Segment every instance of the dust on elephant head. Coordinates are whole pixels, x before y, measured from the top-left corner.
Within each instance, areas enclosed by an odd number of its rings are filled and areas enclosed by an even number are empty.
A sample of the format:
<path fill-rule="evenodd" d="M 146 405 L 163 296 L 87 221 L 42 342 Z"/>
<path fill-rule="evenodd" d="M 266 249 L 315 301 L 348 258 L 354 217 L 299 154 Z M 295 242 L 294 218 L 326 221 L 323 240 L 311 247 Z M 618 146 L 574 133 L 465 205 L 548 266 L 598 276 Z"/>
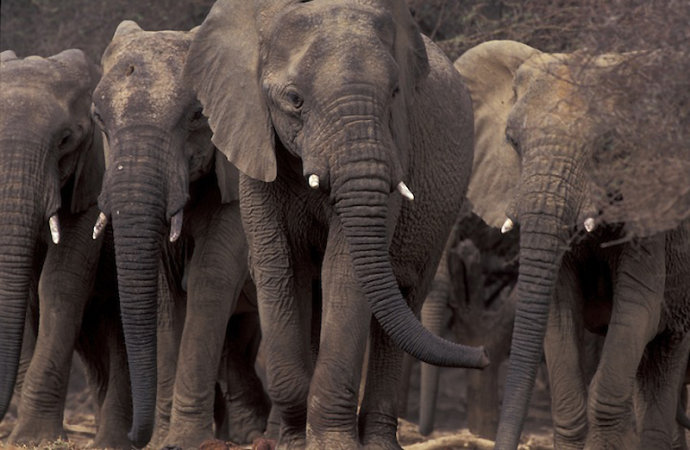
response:
<path fill-rule="evenodd" d="M 564 312 L 572 305 L 561 297 L 580 295 L 586 299 L 591 297 L 586 281 L 577 282 L 596 260 L 607 270 L 592 277 L 610 277 L 602 282 L 609 291 L 599 297 L 623 303 L 622 296 L 636 299 L 612 310 L 604 352 L 615 352 L 615 346 L 625 342 L 631 369 L 603 356 L 589 403 L 589 416 L 606 411 L 604 396 L 596 397 L 596 388 L 616 382 L 605 372 L 633 377 L 645 345 L 632 345 L 633 335 L 611 333 L 613 327 L 628 325 L 627 332 L 642 333 L 639 322 L 649 323 L 649 332 L 639 340 L 654 338 L 663 300 L 674 333 L 683 333 L 686 310 L 681 292 L 688 288 L 669 273 L 682 273 L 687 255 L 683 227 L 687 227 L 687 176 L 690 158 L 684 147 L 659 152 L 652 142 L 628 146 L 618 126 L 636 107 L 630 98 L 644 98 L 644 93 L 608 91 L 611 82 L 638 68 L 658 63 L 657 52 L 594 55 L 578 52 L 571 54 L 548 54 L 514 41 L 491 41 L 470 49 L 454 63 L 470 90 L 475 114 L 475 160 L 468 195 L 476 210 L 489 224 L 506 230 L 520 223 L 520 272 L 517 286 L 518 298 L 509 371 L 497 441 L 498 448 L 514 448 L 522 427 L 548 323 L 550 306 Z M 649 311 L 634 316 L 634 303 L 649 305 Z M 633 316 L 639 319 L 633 328 L 625 321 Z M 634 235 L 641 239 L 635 245 L 625 245 Z M 600 435 L 592 434 L 592 423 L 586 439 L 599 439 Z M 680 250 L 666 253 L 664 244 Z M 620 336 L 616 344 L 607 339 L 612 335 Z M 637 283 L 647 289 L 629 289 Z M 589 255 L 583 263 L 579 255 Z"/>

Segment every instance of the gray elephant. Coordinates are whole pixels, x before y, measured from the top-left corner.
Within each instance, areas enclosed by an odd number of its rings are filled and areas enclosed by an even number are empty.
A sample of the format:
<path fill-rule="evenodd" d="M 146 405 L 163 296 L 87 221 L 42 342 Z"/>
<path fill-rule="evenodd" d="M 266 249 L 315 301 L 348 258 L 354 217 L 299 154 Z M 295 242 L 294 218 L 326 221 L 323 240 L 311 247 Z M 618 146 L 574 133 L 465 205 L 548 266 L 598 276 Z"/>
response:
<path fill-rule="evenodd" d="M 247 245 L 240 219 L 237 170 L 211 144 L 211 131 L 189 84 L 182 78 L 182 69 L 194 32 L 172 31 L 146 32 L 131 20 L 120 23 L 102 58 L 103 75 L 93 94 L 93 114 L 107 139 L 106 172 L 99 200 L 101 213 L 94 229 L 94 236 L 108 220 L 112 221 L 124 329 L 132 378 L 134 414 L 131 436 L 135 445 L 145 445 L 153 435 L 153 411 L 158 396 L 155 443 L 190 448 L 214 436 L 215 385 L 230 315 L 245 314 L 247 320 L 233 324 L 240 329 L 228 331 L 234 338 L 228 345 L 222 378 L 226 399 L 231 399 L 226 416 L 230 422 L 226 437 L 238 442 L 250 442 L 264 431 L 268 406 L 261 384 L 253 368 L 259 330 L 254 287 L 250 281 L 247 263 Z M 158 281 L 161 293 L 158 326 L 160 379 L 156 378 Z M 215 429 L 220 433 L 223 425 L 218 423 Z"/>
<path fill-rule="evenodd" d="M 651 54 L 589 56 L 585 54 L 550 55 L 513 41 L 492 41 L 470 49 L 454 63 L 470 90 L 474 106 L 476 142 L 474 176 L 483 181 L 470 188 L 467 196 L 487 223 L 505 230 L 520 224 L 520 263 L 517 290 L 518 295 L 509 368 L 496 444 L 501 449 L 517 447 L 539 360 L 545 351 L 552 393 L 552 412 L 557 448 L 596 448 L 671 448 L 680 384 L 690 346 L 690 223 L 685 219 L 687 211 L 653 209 L 668 205 L 663 197 L 643 203 L 626 184 L 612 184 L 603 193 L 595 178 L 603 154 L 617 154 L 618 169 L 631 168 L 631 152 L 646 152 L 645 148 L 619 148 L 609 120 L 590 114 L 593 105 L 602 101 L 602 110 L 613 110 L 620 116 L 630 113 L 627 98 L 594 97 L 587 94 L 613 72 L 645 61 Z M 584 329 L 606 334 L 599 365 L 588 388 L 582 373 L 582 338 Z M 615 210 L 629 212 L 609 222 L 601 212 L 622 201 L 629 207 Z M 638 444 L 630 431 L 633 397 L 635 402 Z M 659 221 L 640 227 L 638 218 L 644 214 L 659 215 Z M 667 164 L 668 171 L 689 166 L 685 165 Z M 610 175 L 623 180 L 624 173 L 611 171 Z M 668 198 L 679 207 L 683 198 Z M 652 174 L 655 180 L 665 177 L 661 172 Z M 624 235 L 634 229 L 635 238 Z"/>
<path fill-rule="evenodd" d="M 515 305 L 514 287 L 517 279 L 518 236 L 515 232 L 504 235 L 487 225 L 471 211 L 467 204 L 461 212 L 449 236 L 430 291 L 421 311 L 421 319 L 424 326 L 437 335 L 442 335 L 449 328 L 457 342 L 473 345 L 484 345 L 491 358 L 492 364 L 481 372 L 468 370 L 466 375 L 467 383 L 466 397 L 467 425 L 472 433 L 488 439 L 494 439 L 498 422 L 499 402 L 499 370 L 502 362 L 508 358 Z M 419 428 L 422 435 L 427 435 L 433 430 L 440 370 L 437 366 L 421 363 Z"/>
<path fill-rule="evenodd" d="M 243 225 L 249 241 L 250 268 L 257 288 L 269 394 L 281 417 L 279 448 L 400 448 L 396 437 L 397 421 L 396 402 L 403 349 L 428 363 L 450 366 L 483 367 L 489 362 L 483 349 L 463 347 L 430 334 L 415 317 L 430 286 L 445 240 L 463 201 L 472 163 L 472 125 L 470 100 L 456 71 L 438 48 L 419 33 L 404 1 L 270 1 L 217 0 L 193 40 L 185 66 L 213 130 L 213 142 L 240 170 L 240 201 Z M 322 312 L 318 359 L 312 364 L 309 332 L 313 276 L 321 279 Z M 367 338 L 372 342 L 364 398 L 358 415 L 358 391 Z"/>
<path fill-rule="evenodd" d="M 98 214 L 96 202 L 103 174 L 103 151 L 99 133 L 95 133 L 89 111 L 92 90 L 98 79 L 97 67 L 89 62 L 81 51 L 72 49 L 47 58 L 35 56 L 19 58 L 11 51 L 2 52 L 0 71 L 0 147 L 1 156 L 0 217 L 0 390 L 0 418 L 4 417 L 11 399 L 17 371 L 28 300 L 38 298 L 38 305 L 31 305 L 31 310 L 39 312 L 40 319 L 30 312 L 28 319 L 30 326 L 38 326 L 35 347 L 23 381 L 17 422 L 9 442 L 25 443 L 66 437 L 63 427 L 63 411 L 73 350 L 77 349 L 86 365 L 98 406 L 98 428 L 94 445 L 106 447 L 130 447 L 126 432 L 131 420 L 130 390 L 123 336 L 120 324 L 111 230 L 106 231 L 104 239 L 92 240 L 89 231 Z"/>

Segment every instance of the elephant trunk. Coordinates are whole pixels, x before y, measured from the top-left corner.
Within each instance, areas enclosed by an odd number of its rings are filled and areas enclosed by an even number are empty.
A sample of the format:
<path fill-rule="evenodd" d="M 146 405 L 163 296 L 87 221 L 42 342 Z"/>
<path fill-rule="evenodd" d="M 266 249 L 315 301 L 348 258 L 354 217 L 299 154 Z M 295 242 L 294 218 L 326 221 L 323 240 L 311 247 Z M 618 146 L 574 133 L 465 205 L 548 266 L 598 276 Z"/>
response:
<path fill-rule="evenodd" d="M 345 237 L 349 247 L 356 276 L 368 301 L 373 314 L 384 330 L 397 346 L 417 359 L 434 365 L 481 368 L 488 364 L 488 358 L 483 349 L 457 345 L 432 334 L 424 328 L 408 306 L 400 291 L 389 259 L 387 219 L 391 185 L 389 165 L 382 155 L 386 155 L 385 150 L 373 145 L 362 144 L 362 148 L 349 148 L 348 156 L 343 156 L 338 166 L 332 174 L 334 182 L 332 186 L 336 212 L 342 224 Z"/>
<path fill-rule="evenodd" d="M 51 195 L 60 190 L 56 178 L 41 176 L 45 172 L 41 166 L 45 163 L 45 158 L 36 158 L 36 147 L 45 148 L 41 144 L 21 143 L 14 141 L 1 141 L 0 147 L 3 151 L 3 161 L 0 161 L 0 231 L 0 421 L 4 417 L 12 397 L 19 363 L 27 306 L 32 278 L 37 270 L 35 258 L 38 243 L 48 215 L 56 212 L 59 205 L 59 196 Z M 49 188 L 52 180 L 55 185 L 45 197 L 47 185 Z"/>
<path fill-rule="evenodd" d="M 137 156 L 116 158 L 108 170 L 99 204 L 112 216 L 112 221 L 121 312 L 131 379 L 133 410 L 133 420 L 129 438 L 136 447 L 143 447 L 150 439 L 153 431 L 157 383 L 157 336 L 158 276 L 162 244 L 165 229 L 167 189 L 161 181 L 166 179 L 162 172 L 165 165 L 153 155 L 162 153 L 143 148 L 140 140 L 128 146 L 124 144 L 118 150 L 138 146 Z"/>
<path fill-rule="evenodd" d="M 558 169 L 533 167 L 525 162 L 522 167 L 531 168 L 532 174 L 523 173 L 522 207 L 519 212 L 520 226 L 520 256 L 517 289 L 518 300 L 516 306 L 508 372 L 505 384 L 500 421 L 496 441 L 496 449 L 512 449 L 517 448 L 538 368 L 543 357 L 543 342 L 547 326 L 549 307 L 553 294 L 563 255 L 567 248 L 569 231 L 568 226 L 575 220 L 578 190 L 572 183 L 576 168 L 566 163 Z M 548 161 L 558 161 L 554 158 Z"/>
<path fill-rule="evenodd" d="M 448 305 L 448 295 L 450 287 L 448 280 L 440 280 L 437 271 L 437 277 L 434 281 L 430 292 L 422 308 L 422 324 L 434 335 L 441 336 L 448 323 L 450 312 Z M 419 427 L 420 433 L 425 436 L 431 433 L 434 428 L 435 415 L 440 373 L 440 368 L 429 364 L 421 363 Z M 441 261 L 440 265 L 445 266 L 445 262 Z M 446 256 L 444 252 L 443 259 Z"/>

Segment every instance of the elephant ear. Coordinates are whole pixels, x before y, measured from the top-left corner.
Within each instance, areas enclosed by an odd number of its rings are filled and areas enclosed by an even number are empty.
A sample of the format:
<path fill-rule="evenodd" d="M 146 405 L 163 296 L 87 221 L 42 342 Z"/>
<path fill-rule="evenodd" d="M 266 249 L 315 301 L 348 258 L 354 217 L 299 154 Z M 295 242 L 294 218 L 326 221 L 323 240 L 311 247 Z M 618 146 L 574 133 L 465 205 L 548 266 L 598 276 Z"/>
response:
<path fill-rule="evenodd" d="M 230 163 L 227 159 L 217 148 L 215 151 L 215 170 L 222 203 L 229 203 L 233 201 L 239 200 L 239 173 L 237 168 Z"/>
<path fill-rule="evenodd" d="M 425 43 L 416 22 L 411 15 L 407 3 L 402 0 L 381 0 L 380 3 L 392 14 L 396 29 L 396 33 L 394 45 L 395 58 L 401 71 L 401 78 L 405 86 L 401 86 L 401 90 L 408 86 L 417 87 L 421 80 L 425 78 L 429 71 L 429 63 Z"/>
<path fill-rule="evenodd" d="M 74 183 L 70 201 L 72 213 L 83 212 L 96 203 L 100 191 L 105 168 L 102 139 L 101 134 L 95 129 L 95 125 L 90 117 L 91 95 L 100 78 L 100 71 L 96 64 L 91 63 L 83 52 L 77 49 L 69 49 L 47 59 L 57 63 L 61 70 L 60 84 L 55 89 L 62 89 L 65 93 L 69 92 L 68 99 L 70 113 L 75 121 L 84 129 L 84 136 L 81 143 L 75 150 L 77 157 L 74 172 Z"/>
<path fill-rule="evenodd" d="M 274 132 L 259 81 L 260 37 L 259 20 L 264 21 L 268 8 L 273 9 L 277 6 L 267 1 L 252 2 L 244 0 L 218 0 L 198 29 L 190 47 L 185 67 L 185 73 L 203 107 L 213 133 L 212 141 L 230 162 L 250 177 L 268 182 L 275 180 L 277 169 L 274 147 Z"/>
<path fill-rule="evenodd" d="M 89 139 L 85 140 L 84 146 L 80 149 L 75 172 L 75 180 L 72 193 L 71 206 L 71 212 L 76 213 L 83 212 L 96 203 L 101 189 L 102 180 L 105 170 L 105 165 L 102 139 L 102 135 L 98 130 L 94 130 Z"/>
<path fill-rule="evenodd" d="M 519 182 L 520 170 L 519 156 L 506 140 L 505 131 L 509 114 L 517 99 L 514 90 L 514 77 L 519 67 L 529 58 L 541 53 L 536 49 L 515 41 L 490 41 L 471 48 L 453 63 L 461 75 L 471 95 L 475 122 L 475 148 L 473 168 L 467 195 L 474 207 L 474 212 L 488 224 L 494 227 L 500 227 L 506 221 L 506 213 L 512 201 Z"/>

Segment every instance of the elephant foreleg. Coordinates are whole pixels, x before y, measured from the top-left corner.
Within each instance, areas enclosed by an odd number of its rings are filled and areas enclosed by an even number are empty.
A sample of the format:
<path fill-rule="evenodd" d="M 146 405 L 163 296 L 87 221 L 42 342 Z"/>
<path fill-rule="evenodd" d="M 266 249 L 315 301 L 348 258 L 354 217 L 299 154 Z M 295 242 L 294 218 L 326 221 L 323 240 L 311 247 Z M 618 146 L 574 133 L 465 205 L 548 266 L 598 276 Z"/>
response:
<path fill-rule="evenodd" d="M 554 430 L 554 440 L 557 448 L 576 449 L 583 448 L 587 433 L 587 388 L 581 368 L 581 360 L 583 325 L 581 314 L 582 298 L 575 273 L 569 261 L 565 260 L 559 276 L 553 302 L 550 307 L 547 329 L 544 341 L 544 348 L 551 392 L 551 407 Z"/>
<path fill-rule="evenodd" d="M 180 345 L 174 391 L 170 430 L 166 439 L 167 444 L 180 446 L 184 448 L 197 446 L 207 439 L 213 438 L 213 410 L 216 378 L 228 321 L 248 275 L 247 262 L 247 246 L 242 232 L 237 203 L 223 206 L 195 238 L 194 252 L 189 263 L 186 316 Z"/>
<path fill-rule="evenodd" d="M 322 332 L 318 358 L 309 392 L 307 431 L 307 448 L 352 449 L 359 447 L 357 432 L 357 409 L 361 371 L 369 328 L 370 310 L 355 276 L 351 257 L 337 220 L 333 220 L 329 232 L 328 243 L 324 257 L 322 274 L 323 300 Z"/>
<path fill-rule="evenodd" d="M 92 241 L 89 231 L 98 211 L 94 209 L 76 218 L 63 218 L 63 231 L 60 245 L 51 246 L 47 254 L 39 284 L 39 304 L 40 318 L 35 350 L 25 378 L 19 410 L 19 420 L 10 437 L 10 442 L 37 442 L 43 439 L 53 440 L 66 437 L 63 427 L 63 411 L 73 350 L 81 326 L 84 310 L 93 286 L 101 245 L 101 241 Z"/>
<path fill-rule="evenodd" d="M 621 253 L 614 288 L 613 306 L 610 322 L 602 351 L 600 364 L 591 383 L 588 405 L 588 415 L 590 419 L 590 428 L 585 448 L 598 448 L 604 445 L 614 448 L 630 448 L 629 438 L 631 425 L 632 399 L 635 377 L 646 345 L 654 338 L 658 329 L 664 292 L 666 268 L 665 259 L 665 235 L 641 240 L 638 244 L 626 246 Z"/>

